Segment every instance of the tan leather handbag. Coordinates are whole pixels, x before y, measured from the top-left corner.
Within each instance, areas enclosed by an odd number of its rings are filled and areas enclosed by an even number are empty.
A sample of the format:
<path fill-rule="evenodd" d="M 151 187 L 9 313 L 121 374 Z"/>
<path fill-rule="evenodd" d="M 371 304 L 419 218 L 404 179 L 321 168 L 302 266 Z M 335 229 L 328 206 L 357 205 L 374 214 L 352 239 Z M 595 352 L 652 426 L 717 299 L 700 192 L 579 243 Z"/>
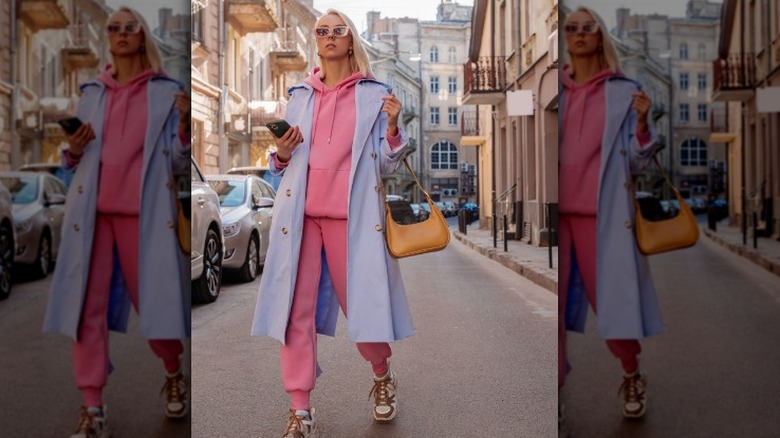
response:
<path fill-rule="evenodd" d="M 180 249 L 185 254 L 191 254 L 191 241 L 190 237 L 191 229 L 191 222 L 190 218 L 186 217 L 184 213 L 184 208 L 181 199 L 177 199 L 176 203 L 177 207 L 177 235 Z"/>
<path fill-rule="evenodd" d="M 445 219 L 440 211 L 428 194 L 422 187 L 407 160 L 404 158 L 404 163 L 414 179 L 421 192 L 430 206 L 430 216 L 424 221 L 407 225 L 396 223 L 392 218 L 390 206 L 385 199 L 386 220 L 385 225 L 385 234 L 388 251 L 393 257 L 400 258 L 442 250 L 446 247 L 450 239 L 450 231 Z"/>
<path fill-rule="evenodd" d="M 693 246 L 697 243 L 699 236 L 699 227 L 692 211 L 679 192 L 672 184 L 656 157 L 653 158 L 678 200 L 680 208 L 679 212 L 675 217 L 659 221 L 649 221 L 642 216 L 634 187 L 634 200 L 636 208 L 635 221 L 635 236 L 640 252 L 646 255 L 652 255 Z"/>

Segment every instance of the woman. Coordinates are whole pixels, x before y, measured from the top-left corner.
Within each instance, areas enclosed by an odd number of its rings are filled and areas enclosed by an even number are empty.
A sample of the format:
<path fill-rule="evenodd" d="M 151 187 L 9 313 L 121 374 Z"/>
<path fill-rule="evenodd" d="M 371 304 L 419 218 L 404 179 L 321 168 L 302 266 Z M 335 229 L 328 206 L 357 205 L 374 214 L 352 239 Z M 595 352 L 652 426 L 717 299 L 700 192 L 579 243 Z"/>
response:
<path fill-rule="evenodd" d="M 390 342 L 413 335 L 413 328 L 398 263 L 388 254 L 384 239 L 384 195 L 381 189 L 381 175 L 395 173 L 404 155 L 409 140 L 398 124 L 401 105 L 388 86 L 373 79 L 367 55 L 352 21 L 341 12 L 330 10 L 317 21 L 314 29 L 321 68 L 315 68 L 309 78 L 289 90 L 291 97 L 287 107 L 287 120 L 293 127 L 277 141 L 277 151 L 271 155 L 271 173 L 283 174 L 276 201 L 268 253 L 252 328 L 252 335 L 273 337 L 281 342 L 280 354 L 283 383 L 293 402 L 285 438 L 316 437 L 317 431 L 309 401 L 318 371 L 316 351 L 316 332 L 333 336 L 339 305 L 348 319 L 348 332 L 363 357 L 371 363 L 374 374 L 374 420 L 381 422 L 391 421 L 398 412 L 395 374 L 389 370 Z"/>
<path fill-rule="evenodd" d="M 583 332 L 588 301 L 598 316 L 598 330 L 612 354 L 620 360 L 624 373 L 620 390 L 623 415 L 628 418 L 641 418 L 646 410 L 645 379 L 639 368 L 640 339 L 661 332 L 662 325 L 647 258 L 638 251 L 633 231 L 634 205 L 630 174 L 640 171 L 650 162 L 655 151 L 655 134 L 648 122 L 648 113 L 651 103 L 638 84 L 622 75 L 616 50 L 607 36 L 603 22 L 599 16 L 587 8 L 579 8 L 566 19 L 564 27 L 570 63 L 564 66 L 561 81 L 563 86 L 560 96 L 563 108 L 559 157 L 559 271 L 560 275 L 559 306 L 559 389 L 563 386 L 567 370 L 566 349 L 566 328 Z"/>
<path fill-rule="evenodd" d="M 72 437 L 101 437 L 109 435 L 108 418 L 101 394 L 109 372 L 108 329 L 126 331 L 130 301 L 139 313 L 141 331 L 167 372 L 163 389 L 166 394 L 165 415 L 171 418 L 184 417 L 188 410 L 186 382 L 181 369 L 182 340 L 190 336 L 188 264 L 177 243 L 174 175 L 189 171 L 189 102 L 181 84 L 167 77 L 162 70 L 159 52 L 143 18 L 131 9 L 123 7 L 109 17 L 106 27 L 112 61 L 98 78 L 83 85 L 77 115 L 84 123 L 74 134 L 68 136 L 69 148 L 62 153 L 65 168 L 76 168 L 68 194 L 59 259 L 54 273 L 43 331 L 62 333 L 74 339 L 72 354 L 76 384 L 84 397 L 78 428 Z"/>

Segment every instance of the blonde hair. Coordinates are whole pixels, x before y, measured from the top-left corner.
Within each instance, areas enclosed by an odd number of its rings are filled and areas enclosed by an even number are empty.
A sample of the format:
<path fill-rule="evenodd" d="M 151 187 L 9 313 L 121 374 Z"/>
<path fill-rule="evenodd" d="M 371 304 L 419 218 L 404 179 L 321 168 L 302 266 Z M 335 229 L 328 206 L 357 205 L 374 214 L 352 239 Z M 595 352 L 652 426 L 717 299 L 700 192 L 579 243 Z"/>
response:
<path fill-rule="evenodd" d="M 335 15 L 341 18 L 348 27 L 350 34 L 352 37 L 352 49 L 353 53 L 349 59 L 352 72 L 360 71 L 364 76 L 373 76 L 367 52 L 364 47 L 358 32 L 352 20 L 343 13 L 335 9 L 328 9 L 326 13 L 320 17 L 319 17 L 317 21 L 328 15 Z M 323 66 L 323 58 L 318 53 L 319 61 L 319 65 Z"/>
<path fill-rule="evenodd" d="M 108 19 L 110 21 L 117 13 L 124 12 L 131 14 L 141 25 L 144 36 L 144 50 L 142 54 L 144 57 L 144 68 L 149 68 L 156 74 L 162 73 L 162 63 L 159 50 L 155 42 L 149 27 L 145 19 L 138 12 L 131 8 L 126 6 L 120 6 L 118 10 L 111 14 Z M 112 69 L 115 69 L 116 64 L 113 53 L 111 54 L 112 62 Z"/>
<path fill-rule="evenodd" d="M 584 12 L 590 15 L 598 24 L 602 40 L 601 42 L 602 50 L 599 54 L 601 65 L 607 65 L 610 70 L 613 74 L 617 74 L 620 70 L 621 66 L 619 55 L 614 45 L 608 32 L 606 24 L 599 14 L 587 7 L 580 6 L 570 13 L 571 14 L 578 12 Z M 569 60 L 568 51 L 564 54 L 565 60 Z M 574 73 L 574 66 L 569 64 L 572 73 Z M 565 23 L 566 18 L 564 18 L 564 27 Z"/>

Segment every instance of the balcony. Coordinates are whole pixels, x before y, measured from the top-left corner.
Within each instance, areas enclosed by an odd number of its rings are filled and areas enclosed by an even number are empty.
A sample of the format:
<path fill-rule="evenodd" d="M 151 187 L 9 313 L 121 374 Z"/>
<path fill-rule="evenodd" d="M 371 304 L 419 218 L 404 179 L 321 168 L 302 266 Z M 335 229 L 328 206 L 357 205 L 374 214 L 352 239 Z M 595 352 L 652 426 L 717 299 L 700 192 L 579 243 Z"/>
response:
<path fill-rule="evenodd" d="M 100 58 L 96 44 L 100 39 L 93 27 L 83 23 L 69 29 L 70 43 L 65 46 L 61 51 L 63 64 L 65 71 L 71 71 L 83 68 L 89 69 L 97 67 L 100 61 Z"/>
<path fill-rule="evenodd" d="M 710 131 L 709 144 L 717 144 L 728 143 L 735 139 L 735 134 L 730 132 L 728 104 L 713 105 L 710 111 Z"/>
<path fill-rule="evenodd" d="M 256 32 L 271 32 L 278 28 L 279 17 L 276 0 L 228 0 L 227 5 L 227 20 L 237 31 L 243 35 Z"/>
<path fill-rule="evenodd" d="M 284 118 L 286 107 L 285 103 L 274 101 L 253 101 L 249 103 L 250 113 L 250 128 L 253 135 L 253 139 L 257 140 L 262 144 L 273 143 L 274 137 L 265 125 L 272 120 Z"/>
<path fill-rule="evenodd" d="M 35 32 L 47 29 L 62 29 L 69 25 L 67 1 L 59 0 L 21 0 L 18 15 L 23 22 Z"/>
<path fill-rule="evenodd" d="M 307 66 L 307 61 L 303 44 L 304 38 L 296 28 L 289 27 L 278 29 L 275 32 L 273 45 L 269 53 L 271 65 L 275 73 L 279 74 L 288 72 L 305 71 Z"/>
<path fill-rule="evenodd" d="M 487 140 L 486 124 L 488 120 L 484 113 L 476 110 L 464 110 L 461 115 L 461 137 L 460 144 L 463 146 L 478 146 L 484 144 Z"/>
<path fill-rule="evenodd" d="M 403 107 L 402 115 L 403 113 L 403 124 L 407 124 L 414 119 L 414 118 L 419 116 L 418 112 L 415 106 L 411 105 L 407 105 Z"/>
<path fill-rule="evenodd" d="M 505 91 L 507 84 L 507 74 L 505 57 L 481 57 L 475 62 L 467 62 L 464 66 L 464 92 L 463 105 L 494 105 L 503 101 L 506 97 Z"/>
<path fill-rule="evenodd" d="M 744 102 L 752 99 L 755 94 L 756 78 L 756 68 L 755 55 L 752 53 L 740 53 L 738 54 L 731 54 L 728 58 L 715 60 L 713 64 L 714 81 L 713 100 L 722 102 L 731 101 L 735 101 Z"/>

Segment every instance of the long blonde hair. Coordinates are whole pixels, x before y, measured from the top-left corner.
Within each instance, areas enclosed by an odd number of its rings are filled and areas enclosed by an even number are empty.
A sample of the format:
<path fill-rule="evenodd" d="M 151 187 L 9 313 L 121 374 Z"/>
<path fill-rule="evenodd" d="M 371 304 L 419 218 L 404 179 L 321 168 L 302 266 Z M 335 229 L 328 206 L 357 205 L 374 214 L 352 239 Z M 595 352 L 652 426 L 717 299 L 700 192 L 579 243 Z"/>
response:
<path fill-rule="evenodd" d="M 353 53 L 350 57 L 350 65 L 352 72 L 360 71 L 364 76 L 373 76 L 367 52 L 364 47 L 358 32 L 352 20 L 343 13 L 335 9 L 328 9 L 324 15 L 318 18 L 318 20 L 328 15 L 336 15 L 340 17 L 348 27 L 352 38 L 352 47 Z M 323 66 L 323 58 L 318 55 L 319 59 L 319 65 Z"/>
<path fill-rule="evenodd" d="M 144 56 L 144 68 L 150 68 L 156 74 L 160 74 L 162 71 L 162 63 L 159 50 L 155 42 L 150 29 L 145 19 L 135 10 L 126 6 L 120 6 L 118 10 L 111 14 L 108 19 L 110 21 L 117 13 L 126 12 L 132 15 L 141 25 L 144 35 L 144 51 L 142 52 Z M 111 54 L 113 68 L 115 68 L 116 64 L 113 54 Z"/>
<path fill-rule="evenodd" d="M 579 6 L 569 14 L 576 12 L 584 12 L 589 14 L 598 24 L 602 38 L 602 50 L 599 55 L 602 65 L 607 65 L 610 70 L 613 74 L 617 74 L 620 70 L 621 66 L 619 55 L 612 41 L 606 25 L 601 16 L 591 9 L 583 6 Z M 569 60 L 568 51 L 566 51 L 563 58 L 567 61 Z M 572 75 L 574 72 L 574 68 L 572 64 L 568 64 Z M 564 25 L 566 20 L 564 17 Z"/>

